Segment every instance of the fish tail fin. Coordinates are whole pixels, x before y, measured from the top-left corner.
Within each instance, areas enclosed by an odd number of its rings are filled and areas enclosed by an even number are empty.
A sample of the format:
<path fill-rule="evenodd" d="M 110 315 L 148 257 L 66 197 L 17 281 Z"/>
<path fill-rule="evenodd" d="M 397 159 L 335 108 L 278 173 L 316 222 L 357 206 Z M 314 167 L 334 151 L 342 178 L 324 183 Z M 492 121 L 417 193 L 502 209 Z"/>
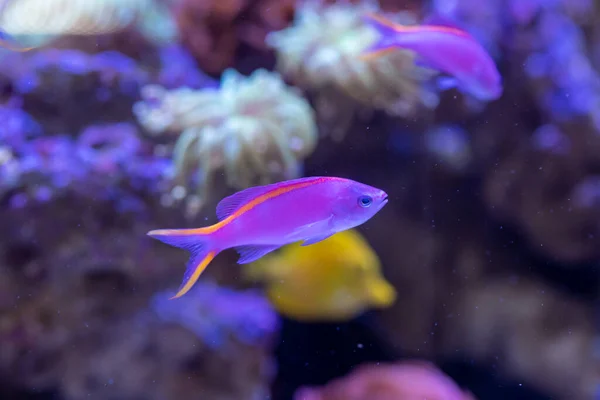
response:
<path fill-rule="evenodd" d="M 364 51 L 360 56 L 361 59 L 366 60 L 372 59 L 384 54 L 395 50 L 398 46 L 396 39 L 398 34 L 402 31 L 401 26 L 394 23 L 386 18 L 376 14 L 370 13 L 366 13 L 363 17 L 363 21 L 369 26 L 373 28 L 378 32 L 379 36 L 376 42 Z"/>
<path fill-rule="evenodd" d="M 183 280 L 176 294 L 171 299 L 179 298 L 188 292 L 197 281 L 199 277 L 209 264 L 221 250 L 215 246 L 210 230 L 206 228 L 201 228 L 197 229 L 167 229 L 155 230 L 148 232 L 149 236 L 171 246 L 187 250 L 190 254 Z"/>

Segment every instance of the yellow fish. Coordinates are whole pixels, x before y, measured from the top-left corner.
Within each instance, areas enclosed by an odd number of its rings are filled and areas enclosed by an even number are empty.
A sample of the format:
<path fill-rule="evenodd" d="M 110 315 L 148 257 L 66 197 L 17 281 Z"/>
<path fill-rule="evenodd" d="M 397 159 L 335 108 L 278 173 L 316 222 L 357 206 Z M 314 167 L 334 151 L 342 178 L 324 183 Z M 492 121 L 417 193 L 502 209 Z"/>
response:
<path fill-rule="evenodd" d="M 396 300 L 396 292 L 392 285 L 382 276 L 380 261 L 366 240 L 355 230 L 347 230 L 336 234 L 327 239 L 309 246 L 302 246 L 298 243 L 286 246 L 278 253 L 268 256 L 249 265 L 244 269 L 245 279 L 263 282 L 266 286 L 267 295 L 274 306 L 282 315 L 303 322 L 345 321 L 353 318 L 370 308 L 383 308 L 391 305 Z"/>

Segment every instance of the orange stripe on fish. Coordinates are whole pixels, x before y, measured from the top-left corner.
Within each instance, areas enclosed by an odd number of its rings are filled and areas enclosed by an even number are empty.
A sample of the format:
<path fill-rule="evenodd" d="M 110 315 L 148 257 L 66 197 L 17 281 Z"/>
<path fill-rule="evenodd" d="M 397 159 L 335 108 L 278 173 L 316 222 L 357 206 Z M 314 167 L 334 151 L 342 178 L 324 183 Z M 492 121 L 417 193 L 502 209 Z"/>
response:
<path fill-rule="evenodd" d="M 283 186 L 277 188 L 264 194 L 259 196 L 243 206 L 221 222 L 225 225 L 247 212 L 266 201 L 292 191 L 311 186 L 315 184 L 326 182 L 326 178 L 318 178 L 313 181 L 305 182 L 298 182 Z"/>
<path fill-rule="evenodd" d="M 393 46 L 392 46 L 385 48 L 367 53 L 361 54 L 357 57 L 360 59 L 366 61 L 368 61 L 376 58 L 389 53 L 393 53 L 397 49 Z"/>
<path fill-rule="evenodd" d="M 336 179 L 334 178 L 316 178 L 315 180 L 307 182 L 306 181 L 296 182 L 283 186 L 276 187 L 272 190 L 258 196 L 241 207 L 222 221 L 207 227 L 186 230 L 182 233 L 180 230 L 177 234 L 192 235 L 203 235 L 213 233 L 227 225 L 245 213 L 251 210 L 257 206 L 269 200 L 289 192 L 311 186 L 315 184 L 326 182 L 329 179 Z"/>
<path fill-rule="evenodd" d="M 395 31 L 400 33 L 405 32 L 435 32 L 455 34 L 456 35 L 466 37 L 471 36 L 463 30 L 456 28 L 447 26 L 439 25 L 401 25 L 379 15 L 371 13 L 366 13 L 365 16 L 376 21 L 382 25 L 386 26 L 391 29 Z"/>
<path fill-rule="evenodd" d="M 174 296 L 170 298 L 172 300 L 180 297 L 186 294 L 193 286 L 197 281 L 202 273 L 219 252 L 216 251 L 210 251 L 201 261 L 195 268 L 192 275 L 178 291 Z"/>

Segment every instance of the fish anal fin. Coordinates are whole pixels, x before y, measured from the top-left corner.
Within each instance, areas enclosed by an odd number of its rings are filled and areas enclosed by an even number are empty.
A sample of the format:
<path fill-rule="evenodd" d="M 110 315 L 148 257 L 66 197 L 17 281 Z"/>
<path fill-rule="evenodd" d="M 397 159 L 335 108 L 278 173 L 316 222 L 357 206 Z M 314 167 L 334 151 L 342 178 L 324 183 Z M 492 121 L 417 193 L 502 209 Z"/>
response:
<path fill-rule="evenodd" d="M 314 244 L 322 241 L 332 236 L 333 236 L 334 233 L 328 233 L 326 234 L 309 238 L 304 241 L 301 246 L 306 246 Z"/>
<path fill-rule="evenodd" d="M 179 298 L 185 294 L 191 289 L 210 262 L 214 259 L 218 252 L 213 250 L 213 251 L 204 252 L 200 251 L 191 254 L 190 258 L 186 266 L 186 270 L 181 284 L 176 294 L 171 299 Z"/>
<path fill-rule="evenodd" d="M 245 264 L 250 263 L 257 260 L 261 258 L 265 255 L 271 252 L 276 250 L 282 246 L 280 245 L 247 245 L 243 246 L 239 246 L 234 249 L 240 254 L 240 259 L 238 260 L 238 264 Z"/>

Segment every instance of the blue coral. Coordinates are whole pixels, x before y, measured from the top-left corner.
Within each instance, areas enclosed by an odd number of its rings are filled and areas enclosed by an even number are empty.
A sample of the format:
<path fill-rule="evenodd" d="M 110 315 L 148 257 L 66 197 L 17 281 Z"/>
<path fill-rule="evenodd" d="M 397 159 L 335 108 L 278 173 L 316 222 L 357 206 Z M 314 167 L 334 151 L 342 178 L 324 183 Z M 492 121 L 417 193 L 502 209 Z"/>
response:
<path fill-rule="evenodd" d="M 29 139 L 40 136 L 42 132 L 41 126 L 27 113 L 20 108 L 20 102 L 13 100 L 0 107 L 0 121 L 3 121 L 0 125 L 0 144 L 16 149 L 22 148 Z"/>
<path fill-rule="evenodd" d="M 159 53 L 161 64 L 161 70 L 158 76 L 158 84 L 168 89 L 174 89 L 182 87 L 188 87 L 194 89 L 200 89 L 209 87 L 218 88 L 219 82 L 211 78 L 198 69 L 195 61 L 191 55 L 181 47 L 176 45 L 171 45 L 161 48 Z"/>
<path fill-rule="evenodd" d="M 124 55 L 114 51 L 110 51 L 93 54 L 88 54 L 78 50 L 62 49 L 37 50 L 35 54 L 23 53 L 14 53 L 4 54 L 1 59 L 2 65 L 2 74 L 10 78 L 17 93 L 22 94 L 29 93 L 39 86 L 43 81 L 42 73 L 52 68 L 56 68 L 68 74 L 76 76 L 83 76 L 94 72 L 99 73 L 103 82 L 108 83 L 118 77 L 122 83 L 122 89 L 126 92 L 134 86 L 132 82 L 140 86 L 149 80 L 149 74 L 140 68 L 134 60 Z"/>
<path fill-rule="evenodd" d="M 224 345 L 230 334 L 241 342 L 249 344 L 256 344 L 271 336 L 278 330 L 279 324 L 277 315 L 266 298 L 254 291 L 235 291 L 206 281 L 199 283 L 185 296 L 176 300 L 168 300 L 175 292 L 162 292 L 155 295 L 151 302 L 151 308 L 162 320 L 182 325 L 203 339 L 206 344 L 213 348 L 218 348 Z"/>
<path fill-rule="evenodd" d="M 52 197 L 53 193 L 67 188 L 88 194 L 92 197 L 117 200 L 126 209 L 132 209 L 131 196 L 127 196 L 119 188 L 119 183 L 127 182 L 135 189 L 144 189 L 148 192 L 157 191 L 172 164 L 169 158 L 155 155 L 153 147 L 143 143 L 139 138 L 137 130 L 132 124 L 126 123 L 89 126 L 76 138 L 66 135 L 41 136 L 28 141 L 17 141 L 18 145 L 13 147 L 14 157 L 0 169 L 0 181 L 5 190 L 7 187 L 18 190 L 11 203 L 15 205 L 25 205 L 27 197 L 45 201 Z M 17 130 L 15 137 L 23 137 L 26 130 Z M 45 195 L 39 196 L 40 191 Z"/>
<path fill-rule="evenodd" d="M 116 95 L 133 100 L 139 97 L 139 91 L 142 84 L 157 82 L 171 88 L 182 87 L 200 88 L 215 85 L 215 81 L 198 70 L 192 57 L 180 47 L 172 45 L 157 49 L 160 60 L 158 65 L 146 66 L 133 59 L 115 51 L 87 54 L 79 50 L 57 49 L 40 50 L 30 53 L 2 53 L 0 75 L 10 80 L 11 96 L 4 105 L 0 105 L 0 117 L 4 123 L 0 127 L 0 196 L 11 195 L 10 205 L 23 206 L 32 200 L 47 201 L 59 191 L 69 188 L 99 199 L 113 199 L 125 209 L 139 208 L 140 200 L 124 192 L 123 183 L 134 191 L 160 193 L 166 186 L 165 178 L 172 169 L 172 162 L 163 146 L 144 141 L 135 126 L 129 122 L 107 123 L 115 117 L 96 113 L 108 102 L 115 104 Z M 82 110 L 93 117 L 81 122 L 94 124 L 87 126 L 64 124 L 73 120 L 71 106 L 78 103 L 76 95 L 81 96 L 83 102 L 98 102 L 100 109 L 86 109 L 86 104 L 81 104 Z M 40 103 L 62 108 L 46 114 L 40 114 Z M 92 76 L 91 85 L 82 80 Z M 125 110 L 131 115 L 130 109 L 125 102 Z M 117 113 L 122 112 L 123 107 L 117 107 Z M 28 114 L 29 108 L 36 116 Z M 93 122 L 96 117 L 102 122 Z"/>

